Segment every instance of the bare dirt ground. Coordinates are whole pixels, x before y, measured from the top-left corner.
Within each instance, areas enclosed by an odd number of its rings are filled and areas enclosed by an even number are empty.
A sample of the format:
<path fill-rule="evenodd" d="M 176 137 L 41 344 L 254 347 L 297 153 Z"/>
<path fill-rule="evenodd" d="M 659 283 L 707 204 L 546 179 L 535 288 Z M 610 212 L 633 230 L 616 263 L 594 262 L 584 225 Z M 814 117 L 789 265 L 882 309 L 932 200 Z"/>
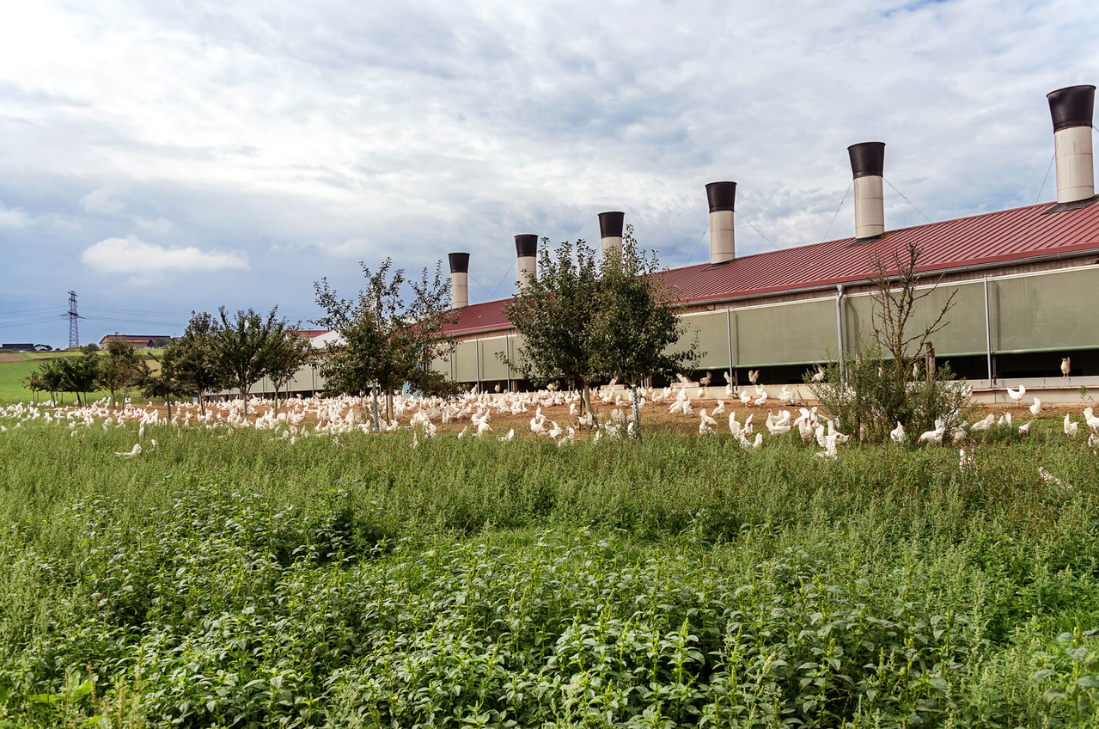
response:
<path fill-rule="evenodd" d="M 14 362 L 18 362 L 23 361 L 19 356 L 11 352 L 0 352 L 0 363 Z"/>

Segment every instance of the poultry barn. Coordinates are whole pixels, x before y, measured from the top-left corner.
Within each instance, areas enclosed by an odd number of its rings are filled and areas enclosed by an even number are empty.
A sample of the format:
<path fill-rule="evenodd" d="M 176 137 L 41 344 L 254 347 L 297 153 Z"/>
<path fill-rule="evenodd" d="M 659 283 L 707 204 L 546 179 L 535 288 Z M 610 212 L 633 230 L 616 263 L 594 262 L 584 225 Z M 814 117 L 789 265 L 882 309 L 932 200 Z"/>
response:
<path fill-rule="evenodd" d="M 946 326 L 932 337 L 936 357 L 973 385 L 975 397 L 989 401 L 1004 399 L 1003 387 L 1022 383 L 1052 401 L 1079 402 L 1081 386 L 1099 386 L 1099 196 L 1095 195 L 1092 144 L 1094 85 L 1064 87 L 1047 95 L 1054 128 L 1057 201 L 894 230 L 886 228 L 883 201 L 884 142 L 866 142 L 849 147 L 854 192 L 855 236 L 737 258 L 734 226 L 735 182 L 715 182 L 706 186 L 710 215 L 710 262 L 665 271 L 666 282 L 681 293 L 684 314 L 705 353 L 696 376 L 715 372 L 714 382 L 747 383 L 748 369 L 759 369 L 760 384 L 802 383 L 804 373 L 840 350 L 850 353 L 869 328 L 872 312 L 872 263 L 877 259 L 888 261 L 914 243 L 920 248 L 918 270 L 933 292 L 921 301 L 911 330 L 921 330 L 936 317 L 949 296 L 955 296 Z M 456 345 L 434 365 L 457 381 L 487 389 L 526 389 L 530 383 L 518 381 L 500 355 L 511 357 L 522 348 L 522 339 L 503 313 L 510 298 L 468 305 L 469 253 L 449 255 L 453 304 L 458 318 L 447 330 Z M 522 234 L 515 238 L 520 287 L 536 274 L 538 237 Z M 603 254 L 622 245 L 623 212 L 599 214 Z M 1060 369 L 1066 357 L 1069 363 L 1067 377 Z"/>

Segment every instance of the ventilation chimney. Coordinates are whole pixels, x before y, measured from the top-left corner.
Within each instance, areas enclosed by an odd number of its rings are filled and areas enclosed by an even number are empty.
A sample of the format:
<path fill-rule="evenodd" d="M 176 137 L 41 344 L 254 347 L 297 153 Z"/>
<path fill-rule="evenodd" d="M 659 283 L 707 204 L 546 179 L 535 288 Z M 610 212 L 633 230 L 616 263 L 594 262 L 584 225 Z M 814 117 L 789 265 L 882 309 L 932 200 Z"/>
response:
<path fill-rule="evenodd" d="M 517 263 L 519 287 L 520 294 L 536 276 L 537 266 L 537 236 L 532 234 L 515 235 L 515 242 L 517 257 Z"/>
<path fill-rule="evenodd" d="M 468 306 L 468 272 L 470 253 L 456 252 L 448 254 L 451 274 L 451 309 L 460 309 Z"/>
<path fill-rule="evenodd" d="M 617 253 L 621 253 L 624 218 L 624 213 L 618 211 L 602 212 L 598 216 L 600 228 L 602 254 L 605 258 L 609 252 L 613 251 Z"/>
<path fill-rule="evenodd" d="M 730 261 L 735 258 L 734 232 L 734 214 L 736 182 L 721 181 L 707 184 L 706 189 L 710 213 L 711 265 Z"/>
<path fill-rule="evenodd" d="M 1057 203 L 1068 203 L 1091 198 L 1095 195 L 1092 138 L 1092 126 L 1095 90 L 1094 85 L 1078 85 L 1053 91 L 1047 95 L 1051 112 L 1054 130 L 1057 188 Z"/>
<path fill-rule="evenodd" d="M 866 239 L 884 235 L 883 175 L 885 143 L 879 142 L 864 142 L 848 147 L 853 177 L 855 216 L 855 239 Z"/>

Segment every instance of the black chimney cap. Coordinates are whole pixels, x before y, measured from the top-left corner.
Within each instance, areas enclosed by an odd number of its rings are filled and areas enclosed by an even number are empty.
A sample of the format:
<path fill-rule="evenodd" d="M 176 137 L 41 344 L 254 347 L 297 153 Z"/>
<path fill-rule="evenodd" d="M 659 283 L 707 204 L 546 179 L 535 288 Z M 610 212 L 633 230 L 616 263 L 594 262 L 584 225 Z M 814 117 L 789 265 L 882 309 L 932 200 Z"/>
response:
<path fill-rule="evenodd" d="M 601 238 L 616 237 L 622 237 L 624 224 L 624 212 L 616 211 L 598 213 Z"/>
<path fill-rule="evenodd" d="M 515 241 L 517 256 L 518 258 L 529 257 L 537 257 L 537 249 L 538 237 L 533 234 L 521 234 L 515 236 Z"/>
<path fill-rule="evenodd" d="M 470 254 L 463 252 L 455 252 L 448 255 L 451 273 L 468 273 Z"/>
<path fill-rule="evenodd" d="M 1096 87 L 1092 85 L 1077 85 L 1056 90 L 1047 94 L 1055 132 L 1074 127 L 1082 126 L 1091 127 L 1093 122 L 1094 99 Z"/>
<path fill-rule="evenodd" d="M 883 176 L 884 163 L 885 143 L 879 142 L 864 142 L 848 146 L 853 179 L 868 176 Z"/>
<path fill-rule="evenodd" d="M 727 211 L 735 211 L 735 203 L 736 183 L 729 181 L 719 181 L 710 183 L 706 185 L 706 189 L 710 212 Z"/>

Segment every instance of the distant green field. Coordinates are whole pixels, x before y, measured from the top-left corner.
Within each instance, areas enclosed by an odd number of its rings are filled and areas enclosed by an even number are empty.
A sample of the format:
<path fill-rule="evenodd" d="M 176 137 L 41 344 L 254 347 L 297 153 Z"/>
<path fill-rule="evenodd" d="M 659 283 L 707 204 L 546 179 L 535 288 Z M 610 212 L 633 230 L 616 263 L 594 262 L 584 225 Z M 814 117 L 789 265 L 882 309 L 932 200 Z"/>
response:
<path fill-rule="evenodd" d="M 47 352 L 41 353 L 9 352 L 21 358 L 18 362 L 0 362 L 0 404 L 29 401 L 34 399 L 34 394 L 22 386 L 22 381 L 41 365 L 42 361 L 52 358 L 78 356 L 79 352 Z M 88 394 L 92 401 L 110 395 L 105 390 Z M 143 354 L 155 356 L 160 354 L 163 350 L 144 350 Z M 74 401 L 74 395 L 70 393 L 64 396 L 63 402 L 70 403 Z M 39 394 L 40 400 L 43 394 Z"/>

